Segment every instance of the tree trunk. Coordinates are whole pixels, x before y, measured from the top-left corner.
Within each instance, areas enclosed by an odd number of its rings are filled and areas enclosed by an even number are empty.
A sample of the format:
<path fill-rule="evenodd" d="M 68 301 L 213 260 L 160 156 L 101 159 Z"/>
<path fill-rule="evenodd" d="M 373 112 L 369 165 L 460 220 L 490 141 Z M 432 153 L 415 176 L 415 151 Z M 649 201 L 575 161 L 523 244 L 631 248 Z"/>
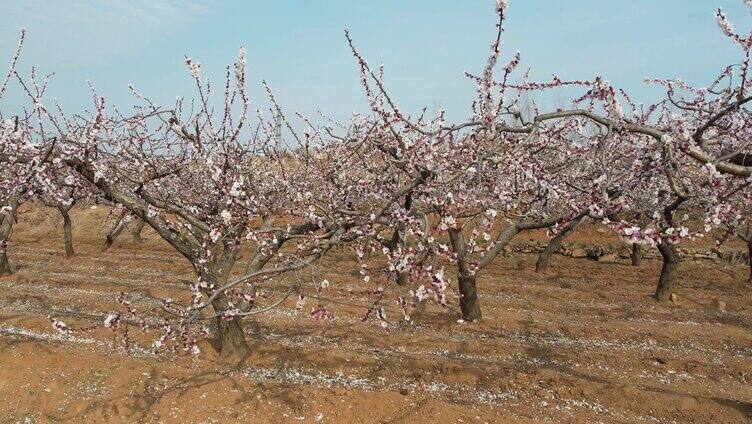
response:
<path fill-rule="evenodd" d="M 632 244 L 631 253 L 631 262 L 632 266 L 640 266 L 642 259 L 642 246 L 638 243 L 634 243 Z"/>
<path fill-rule="evenodd" d="M 544 250 L 540 254 L 536 263 L 536 273 L 544 273 L 548 268 L 551 256 L 558 250 L 563 242 L 577 227 L 584 217 L 582 216 L 574 219 L 567 225 L 555 236 L 551 240 Z"/>
<path fill-rule="evenodd" d="M 0 247 L 0 276 L 8 275 L 12 274 L 11 273 L 10 267 L 7 255 L 4 247 Z"/>
<path fill-rule="evenodd" d="M 11 210 L 0 214 L 0 276 L 12 274 L 7 254 L 7 248 L 15 218 L 15 212 L 19 202 L 12 200 L 8 203 L 10 203 Z"/>
<path fill-rule="evenodd" d="M 678 266 L 679 257 L 675 245 L 667 242 L 660 242 L 658 247 L 663 259 L 662 269 L 658 285 L 654 297 L 659 302 L 664 301 L 670 297 L 674 289 L 675 281 L 675 273 Z"/>
<path fill-rule="evenodd" d="M 220 316 L 216 318 L 220 350 L 220 359 L 225 360 L 242 359 L 248 354 L 248 349 L 241 323 L 240 317 L 235 317 L 230 321 L 226 320 Z M 215 312 L 220 314 L 226 310 L 228 306 L 228 302 L 226 297 L 222 295 L 213 302 L 212 306 Z"/>
<path fill-rule="evenodd" d="M 103 252 L 108 250 L 113 244 L 116 238 L 120 235 L 127 225 L 127 221 L 126 221 L 124 216 L 121 216 L 107 235 L 105 241 L 103 248 Z"/>
<path fill-rule="evenodd" d="M 748 261 L 749 271 L 750 271 L 748 279 L 748 283 L 752 283 L 752 239 L 751 239 L 747 241 L 748 253 Z"/>
<path fill-rule="evenodd" d="M 133 243 L 135 244 L 139 244 L 143 243 L 143 239 L 141 235 L 141 233 L 145 225 L 144 221 L 140 219 L 136 219 L 133 230 L 132 231 L 132 235 Z"/>
<path fill-rule="evenodd" d="M 449 228 L 448 232 L 453 249 L 457 255 L 459 294 L 462 319 L 466 321 L 474 321 L 482 319 L 482 315 L 478 299 L 476 285 L 477 274 L 471 272 L 467 259 L 467 245 L 461 230 L 454 228 Z"/>
<path fill-rule="evenodd" d="M 225 293 L 221 293 L 216 299 L 212 301 L 212 306 L 215 314 L 220 315 L 216 319 L 218 335 L 220 360 L 241 360 L 247 356 L 248 349 L 241 323 L 241 318 L 237 316 L 228 321 L 221 316 L 230 306 L 229 301 Z M 215 262 L 207 267 L 205 272 L 200 274 L 203 281 L 207 282 L 210 287 L 218 288 L 226 284 L 232 267 L 235 262 L 235 253 L 226 251 L 218 254 Z M 208 291 L 206 295 L 212 295 Z"/>
<path fill-rule="evenodd" d="M 73 246 L 72 223 L 69 214 L 70 207 L 60 206 L 58 208 L 63 218 L 64 242 L 65 252 L 65 256 L 68 258 L 73 257 L 75 254 Z"/>
<path fill-rule="evenodd" d="M 390 250 L 395 251 L 395 250 L 404 248 L 404 234 L 405 228 L 404 224 L 400 222 L 395 230 L 392 241 L 393 243 L 390 244 Z M 396 276 L 395 281 L 398 286 L 404 286 L 408 284 L 410 275 L 406 272 L 400 271 L 396 271 Z"/>
<path fill-rule="evenodd" d="M 405 240 L 404 239 L 405 226 L 403 222 L 399 222 L 393 232 L 391 239 L 388 241 L 387 246 L 390 251 L 393 252 L 404 247 Z M 395 281 L 398 286 L 405 286 L 409 281 L 409 274 L 404 272 L 397 271 Z"/>
<path fill-rule="evenodd" d="M 476 284 L 476 275 L 469 275 L 461 272 L 458 276 L 460 297 L 460 304 L 462 315 L 462 319 L 466 321 L 474 321 L 482 319 L 482 315 L 478 299 Z"/>

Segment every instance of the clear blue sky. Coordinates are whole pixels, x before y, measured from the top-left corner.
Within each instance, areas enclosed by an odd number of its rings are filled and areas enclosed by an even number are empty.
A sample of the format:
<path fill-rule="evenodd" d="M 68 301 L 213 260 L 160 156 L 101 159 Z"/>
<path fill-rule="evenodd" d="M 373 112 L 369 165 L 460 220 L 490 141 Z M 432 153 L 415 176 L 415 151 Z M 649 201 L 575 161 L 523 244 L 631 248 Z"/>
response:
<path fill-rule="evenodd" d="M 75 111 L 90 105 L 87 78 L 111 101 L 122 106 L 133 104 L 127 89 L 129 83 L 156 100 L 170 102 L 178 95 L 192 98 L 194 92 L 182 58 L 186 54 L 203 64 L 204 73 L 220 85 L 224 66 L 234 59 L 241 44 L 248 49 L 249 84 L 256 106 L 265 106 L 259 82 L 267 78 L 287 112 L 299 111 L 310 116 L 318 109 L 344 120 L 352 110 L 365 110 L 364 97 L 358 83 L 358 72 L 342 34 L 347 27 L 371 65 L 385 64 L 387 86 L 402 107 L 413 112 L 424 106 L 445 108 L 452 119 L 463 119 L 474 96 L 474 85 L 463 77 L 463 71 L 478 72 L 483 67 L 494 32 L 493 0 L 269 0 L 199 1 L 191 0 L 30 0 L 5 2 L 0 21 L 0 63 L 8 63 L 21 26 L 29 30 L 22 70 L 33 64 L 43 73 L 57 72 L 49 92 Z M 752 27 L 752 18 L 741 0 L 511 0 L 503 50 L 505 59 L 521 50 L 524 67 L 532 67 L 534 76 L 547 80 L 552 72 L 566 79 L 591 78 L 599 73 L 640 100 L 651 101 L 660 93 L 644 85 L 643 77 L 681 77 L 692 83 L 704 83 L 712 79 L 722 66 L 739 60 L 739 49 L 724 38 L 714 22 L 714 9 L 721 5 L 727 12 L 736 28 L 745 33 Z M 18 103 L 18 92 L 12 92 L 0 105 L 6 113 Z"/>

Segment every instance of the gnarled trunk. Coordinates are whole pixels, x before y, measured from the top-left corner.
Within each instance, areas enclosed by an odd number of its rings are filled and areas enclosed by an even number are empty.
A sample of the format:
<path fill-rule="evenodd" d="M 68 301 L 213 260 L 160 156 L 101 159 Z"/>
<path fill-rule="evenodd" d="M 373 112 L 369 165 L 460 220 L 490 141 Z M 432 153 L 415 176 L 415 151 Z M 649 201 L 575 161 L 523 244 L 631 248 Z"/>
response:
<path fill-rule="evenodd" d="M 478 300 L 476 284 L 476 275 L 471 275 L 460 272 L 458 275 L 460 299 L 460 304 L 462 315 L 462 319 L 466 321 L 474 321 L 482 319 L 482 314 Z"/>
<path fill-rule="evenodd" d="M 248 354 L 248 349 L 241 323 L 241 317 L 235 316 L 231 320 L 227 320 L 221 316 L 230 306 L 229 301 L 225 293 L 220 293 L 212 302 L 212 308 L 218 317 L 216 318 L 220 355 L 220 360 L 241 360 Z M 225 250 L 221 252 L 216 252 L 216 259 L 209 264 L 204 264 L 205 268 L 199 267 L 199 277 L 211 287 L 217 288 L 226 284 L 231 270 L 236 258 L 235 251 Z M 205 293 L 211 296 L 211 291 Z"/>
<path fill-rule="evenodd" d="M 65 256 L 68 258 L 73 257 L 75 254 L 73 246 L 72 223 L 69 213 L 70 207 L 63 206 L 59 206 L 58 208 L 63 218 L 64 245 L 65 249 Z"/>
<path fill-rule="evenodd" d="M 235 317 L 231 320 L 226 320 L 220 316 L 216 318 L 221 359 L 242 359 L 247 355 L 248 349 L 241 323 L 240 317 Z M 229 304 L 226 296 L 222 295 L 212 302 L 212 306 L 215 313 L 220 314 L 227 310 Z"/>
<path fill-rule="evenodd" d="M 631 262 L 632 266 L 640 266 L 642 259 L 642 246 L 638 243 L 633 243 L 631 249 Z"/>
<path fill-rule="evenodd" d="M 560 231 L 557 235 L 552 238 L 544 250 L 540 254 L 536 263 L 536 273 L 544 273 L 548 268 L 551 256 L 558 250 L 563 242 L 576 228 L 585 216 L 581 216 L 574 219 Z"/>
<path fill-rule="evenodd" d="M 661 302 L 669 298 L 674 289 L 675 281 L 675 273 L 678 266 L 679 258 L 675 245 L 664 241 L 658 244 L 658 248 L 663 258 L 663 262 L 659 282 L 654 297 L 657 301 Z"/>

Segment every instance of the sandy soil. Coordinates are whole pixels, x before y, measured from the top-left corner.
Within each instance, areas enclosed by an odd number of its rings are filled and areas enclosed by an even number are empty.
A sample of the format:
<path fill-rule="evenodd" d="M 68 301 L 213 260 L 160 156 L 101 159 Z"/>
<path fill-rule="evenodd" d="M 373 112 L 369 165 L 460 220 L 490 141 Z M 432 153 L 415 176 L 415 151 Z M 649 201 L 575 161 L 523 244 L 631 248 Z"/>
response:
<path fill-rule="evenodd" d="M 661 306 L 650 299 L 661 263 L 647 260 L 638 269 L 619 262 L 608 263 L 554 256 L 549 274 L 534 274 L 534 255 L 500 258 L 478 282 L 485 319 L 482 323 L 457 323 L 457 314 L 431 305 L 410 323 L 400 323 L 394 303 L 389 305 L 390 326 L 384 330 L 376 321 L 362 322 L 363 308 L 333 302 L 367 305 L 372 287 L 364 287 L 353 274 L 355 265 L 346 251 L 336 254 L 324 265 L 335 319 L 318 322 L 292 309 L 292 301 L 245 324 L 253 353 L 242 364 L 219 364 L 209 341 L 202 341 L 200 356 L 154 354 L 149 347 L 156 334 L 135 335 L 136 345 L 127 353 L 105 328 L 68 337 L 55 333 L 46 317 L 51 314 L 69 324 L 82 326 L 100 322 L 116 305 L 117 294 L 124 291 L 136 309 L 156 319 L 161 297 L 186 298 L 186 284 L 192 277 L 187 263 L 148 233 L 144 246 L 134 246 L 126 233 L 109 252 L 100 253 L 100 241 L 108 227 L 104 209 L 75 211 L 77 258 L 62 260 L 56 216 L 34 211 L 23 213 L 9 253 L 18 273 L 0 280 L 0 423 L 68 422 L 223 423 L 243 422 L 370 423 L 386 422 L 591 423 L 752 423 L 752 305 L 744 267 L 715 264 L 710 261 L 681 263 L 679 274 L 679 301 Z M 599 233 L 591 229 L 577 237 L 597 239 Z"/>

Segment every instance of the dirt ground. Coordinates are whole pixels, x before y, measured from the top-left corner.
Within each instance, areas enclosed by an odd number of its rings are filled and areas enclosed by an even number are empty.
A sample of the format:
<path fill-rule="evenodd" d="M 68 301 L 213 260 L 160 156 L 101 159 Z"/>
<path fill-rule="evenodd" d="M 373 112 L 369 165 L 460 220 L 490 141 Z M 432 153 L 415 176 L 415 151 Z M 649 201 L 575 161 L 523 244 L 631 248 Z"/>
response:
<path fill-rule="evenodd" d="M 362 323 L 363 309 L 337 302 L 368 304 L 370 290 L 352 273 L 356 266 L 347 252 L 339 252 L 324 264 L 334 319 L 314 322 L 308 314 L 295 312 L 292 302 L 245 322 L 252 353 L 242 364 L 219 364 L 209 341 L 201 341 L 199 356 L 155 354 L 149 347 L 158 332 L 134 336 L 137 343 L 126 353 L 106 328 L 65 337 L 51 327 L 48 314 L 76 326 L 94 325 L 116 306 L 117 295 L 124 291 L 136 309 L 151 317 L 158 316 L 161 297 L 187 298 L 186 283 L 193 278 L 187 263 L 150 233 L 144 246 L 133 246 L 127 233 L 107 253 L 101 253 L 101 241 L 109 224 L 106 209 L 74 211 L 77 258 L 61 259 L 62 243 L 56 215 L 36 210 L 23 212 L 8 253 L 18 272 L 0 281 L 0 423 L 93 422 L 233 423 L 409 423 L 416 422 L 475 423 L 739 423 L 752 421 L 752 302 L 745 268 L 706 261 L 681 263 L 678 276 L 678 301 L 662 305 L 650 299 L 661 263 L 648 260 L 636 269 L 625 262 L 601 262 L 555 256 L 548 274 L 534 274 L 535 255 L 521 255 L 499 258 L 478 282 L 485 321 L 478 323 L 457 323 L 457 313 L 431 305 L 410 323 L 399 323 L 396 305 L 388 304 L 389 327 L 384 329 L 374 319 Z M 590 241 L 601 233 L 591 229 L 576 236 Z"/>

